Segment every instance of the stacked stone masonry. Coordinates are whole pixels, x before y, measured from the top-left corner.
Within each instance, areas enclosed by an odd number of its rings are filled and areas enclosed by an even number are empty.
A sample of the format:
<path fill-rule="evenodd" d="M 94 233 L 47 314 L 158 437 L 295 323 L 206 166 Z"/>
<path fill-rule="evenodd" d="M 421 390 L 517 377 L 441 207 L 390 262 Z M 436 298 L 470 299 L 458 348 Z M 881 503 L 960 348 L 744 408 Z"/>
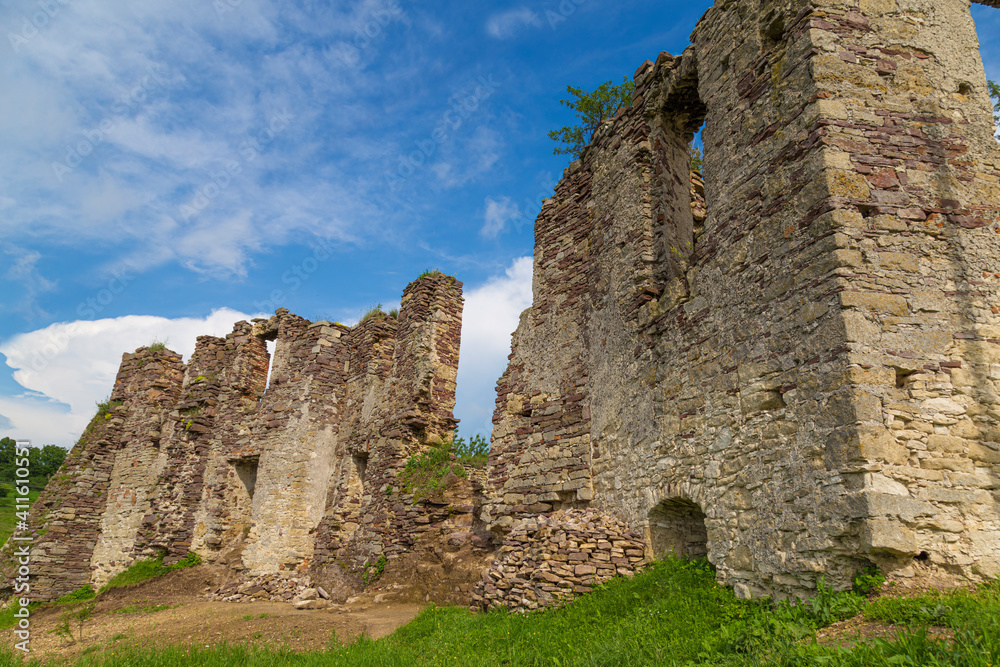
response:
<path fill-rule="evenodd" d="M 592 509 L 578 510 L 571 509 L 531 518 L 519 519 L 513 526 L 499 550 L 498 556 L 474 591 L 471 608 L 478 611 L 502 606 L 514 610 L 531 610 L 554 606 L 587 592 L 616 576 L 632 576 L 645 560 L 644 544 L 640 535 L 631 531 L 623 522 Z"/>
<path fill-rule="evenodd" d="M 458 481 L 457 504 L 432 498 L 416 503 L 396 478 L 410 456 L 451 438 L 457 422 L 453 417 L 463 301 L 460 281 L 435 272 L 418 279 L 405 289 L 398 315 L 373 314 L 354 327 L 306 320 L 281 309 L 272 318 L 238 323 L 225 339 L 202 335 L 188 364 L 170 350 L 141 349 L 124 356 L 107 415 L 98 414 L 40 498 L 32 515 L 34 595 L 47 600 L 88 584 L 99 587 L 138 558 L 160 555 L 170 564 L 193 551 L 209 562 L 225 563 L 250 576 L 281 574 L 291 576 L 338 562 L 337 571 L 357 571 L 369 560 L 398 557 L 424 529 L 472 536 L 475 475 Z M 274 359 L 268 354 L 267 341 L 275 341 Z"/>
<path fill-rule="evenodd" d="M 894 576 L 913 576 L 915 569 L 974 578 L 1000 574 L 1000 156 L 969 0 L 719 0 L 700 20 L 684 53 L 645 62 L 636 72 L 633 102 L 603 124 L 544 205 L 535 226 L 534 299 L 515 332 L 509 366 L 499 382 L 484 521 L 501 534 L 528 517 L 568 508 L 596 507 L 644 533 L 648 553 L 705 554 L 739 595 L 808 594 L 821 576 L 842 588 L 861 567 L 875 563 Z M 686 144 L 700 127 L 704 144 L 704 220 L 689 195 Z"/>
<path fill-rule="evenodd" d="M 488 469 L 448 497 L 412 503 L 398 477 L 408 457 L 450 436 L 461 323 L 461 286 L 448 276 L 427 275 L 406 288 L 398 318 L 372 316 L 353 328 L 302 319 L 281 309 L 271 319 L 239 323 L 226 338 L 202 337 L 188 365 L 171 351 L 143 349 L 125 356 L 108 413 L 95 418 L 33 511 L 35 588 L 44 598 L 105 581 L 141 555 L 162 553 L 172 562 L 190 550 L 258 576 L 309 571 L 314 579 L 408 553 L 420 536 L 441 535 L 485 549 L 484 526 L 510 540 L 478 592 L 477 605 L 542 605 L 589 582 L 570 579 L 556 535 L 579 510 L 619 519 L 641 536 L 645 555 L 706 556 L 739 595 L 802 595 L 814 590 L 820 577 L 842 588 L 856 571 L 874 562 L 893 578 L 938 572 L 971 579 L 1000 574 L 1000 153 L 969 0 L 717 0 L 695 27 L 691 46 L 676 58 L 665 52 L 638 67 L 632 103 L 600 126 L 580 159 L 571 165 L 536 220 L 532 307 L 522 314 L 498 390 Z M 699 128 L 705 148 L 703 177 L 690 175 L 687 145 Z M 276 343 L 269 385 L 267 341 Z M 610 518 L 592 519 L 603 532 Z"/>

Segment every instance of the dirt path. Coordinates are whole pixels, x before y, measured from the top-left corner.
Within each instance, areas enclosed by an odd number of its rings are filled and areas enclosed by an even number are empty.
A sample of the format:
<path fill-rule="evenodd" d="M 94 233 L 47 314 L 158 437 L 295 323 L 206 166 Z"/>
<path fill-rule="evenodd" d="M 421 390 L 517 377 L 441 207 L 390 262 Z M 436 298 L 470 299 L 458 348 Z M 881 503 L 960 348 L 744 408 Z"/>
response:
<path fill-rule="evenodd" d="M 210 571 L 178 572 L 138 586 L 114 591 L 98 599 L 93 616 L 84 623 L 81 640 L 79 623 L 71 622 L 72 642 L 57 630 L 63 623 L 67 608 L 38 609 L 33 616 L 31 646 L 37 658 L 72 658 L 86 653 L 112 651 L 118 644 L 175 643 L 209 646 L 221 643 L 259 645 L 298 651 L 318 651 L 329 646 L 334 635 L 340 641 L 350 641 L 364 633 L 374 638 L 385 636 L 414 618 L 424 605 L 408 603 L 373 603 L 368 595 L 350 604 L 321 610 L 295 610 L 291 604 L 274 602 L 232 603 L 207 601 L 203 596 L 206 588 L 219 578 Z"/>

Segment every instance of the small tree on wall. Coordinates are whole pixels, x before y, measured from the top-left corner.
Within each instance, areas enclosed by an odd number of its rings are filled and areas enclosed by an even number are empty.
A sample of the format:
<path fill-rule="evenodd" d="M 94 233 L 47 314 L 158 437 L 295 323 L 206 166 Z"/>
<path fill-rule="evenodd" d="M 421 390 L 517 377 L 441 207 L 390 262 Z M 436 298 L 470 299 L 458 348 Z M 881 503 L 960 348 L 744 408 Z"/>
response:
<path fill-rule="evenodd" d="M 991 80 L 987 82 L 991 101 L 994 101 L 994 121 L 997 126 L 997 130 L 998 140 L 1000 140 L 1000 86 L 994 81 Z"/>
<path fill-rule="evenodd" d="M 579 158 L 582 151 L 602 122 L 610 118 L 623 106 L 631 103 L 634 83 L 625 77 L 621 85 L 613 85 L 613 81 L 607 81 L 592 92 L 568 85 L 567 90 L 575 99 L 563 100 L 559 103 L 574 110 L 580 121 L 577 125 L 568 126 L 549 132 L 548 137 L 559 144 L 553 151 L 555 155 L 570 154 L 575 159 Z"/>
<path fill-rule="evenodd" d="M 567 91 L 576 99 L 560 100 L 561 104 L 574 110 L 580 121 L 577 125 L 568 126 L 549 132 L 548 137 L 559 144 L 553 150 L 554 155 L 567 154 L 577 160 L 596 130 L 604 120 L 610 119 L 622 106 L 631 104 L 634 83 L 625 77 L 622 84 L 615 86 L 612 81 L 606 82 L 591 92 L 583 88 L 567 86 Z M 688 147 L 692 170 L 702 172 L 702 153 L 700 148 L 692 142 Z"/>

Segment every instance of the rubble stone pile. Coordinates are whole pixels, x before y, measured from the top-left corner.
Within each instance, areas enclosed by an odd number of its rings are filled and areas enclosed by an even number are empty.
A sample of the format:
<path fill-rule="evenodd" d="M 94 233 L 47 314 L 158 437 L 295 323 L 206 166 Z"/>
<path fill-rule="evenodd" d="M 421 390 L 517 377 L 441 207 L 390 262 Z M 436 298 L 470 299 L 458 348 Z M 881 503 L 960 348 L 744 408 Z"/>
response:
<path fill-rule="evenodd" d="M 265 601 L 297 603 L 305 600 L 328 599 L 329 595 L 321 589 L 313 588 L 311 580 L 308 576 L 300 577 L 290 577 L 275 573 L 262 574 L 243 583 L 235 582 L 221 587 L 207 596 L 210 600 L 227 602 L 244 603 Z"/>
<path fill-rule="evenodd" d="M 641 537 L 615 518 L 589 508 L 564 510 L 515 521 L 496 559 L 474 591 L 472 605 L 473 610 L 487 610 L 494 607 L 505 606 L 511 609 L 537 609 L 556 605 L 569 600 L 616 576 L 634 574 L 644 561 L 644 544 Z"/>

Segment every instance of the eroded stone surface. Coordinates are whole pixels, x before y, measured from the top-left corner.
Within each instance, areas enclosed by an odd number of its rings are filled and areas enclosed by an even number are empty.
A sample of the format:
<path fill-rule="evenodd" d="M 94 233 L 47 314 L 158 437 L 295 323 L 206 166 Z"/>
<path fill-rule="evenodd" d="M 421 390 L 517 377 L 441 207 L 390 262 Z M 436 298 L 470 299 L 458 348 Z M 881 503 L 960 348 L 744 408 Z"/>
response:
<path fill-rule="evenodd" d="M 567 508 L 595 507 L 646 533 L 647 548 L 707 553 L 722 580 L 744 594 L 800 594 L 814 589 L 820 575 L 839 587 L 868 562 L 906 573 L 915 556 L 955 574 L 973 578 L 1000 573 L 998 324 L 1000 317 L 1000 159 L 975 31 L 966 1 L 716 2 L 694 29 L 693 45 L 677 58 L 665 53 L 636 71 L 634 102 L 601 127 L 580 161 L 572 164 L 535 222 L 534 305 L 521 316 L 509 367 L 500 381 L 489 469 L 491 502 L 482 516 L 500 534 L 525 518 Z M 705 222 L 691 215 L 685 145 L 704 120 Z"/>
<path fill-rule="evenodd" d="M 271 319 L 238 323 L 226 338 L 201 336 L 187 365 L 174 352 L 143 349 L 125 355 L 112 396 L 113 411 L 95 419 L 37 503 L 31 517 L 36 531 L 32 554 L 34 599 L 51 599 L 89 583 L 99 587 L 140 557 L 162 554 L 167 565 L 194 551 L 207 561 L 227 563 L 248 576 L 304 573 L 331 564 L 360 582 L 364 564 L 394 558 L 407 550 L 422 527 L 432 525 L 442 534 L 471 532 L 477 471 L 450 483 L 450 501 L 431 498 L 415 503 L 397 477 L 407 458 L 451 436 L 457 423 L 452 414 L 461 330 L 462 285 L 453 278 L 434 272 L 407 286 L 398 316 L 372 316 L 354 327 L 305 320 L 281 308 Z M 276 341 L 268 385 L 268 340 Z"/>

